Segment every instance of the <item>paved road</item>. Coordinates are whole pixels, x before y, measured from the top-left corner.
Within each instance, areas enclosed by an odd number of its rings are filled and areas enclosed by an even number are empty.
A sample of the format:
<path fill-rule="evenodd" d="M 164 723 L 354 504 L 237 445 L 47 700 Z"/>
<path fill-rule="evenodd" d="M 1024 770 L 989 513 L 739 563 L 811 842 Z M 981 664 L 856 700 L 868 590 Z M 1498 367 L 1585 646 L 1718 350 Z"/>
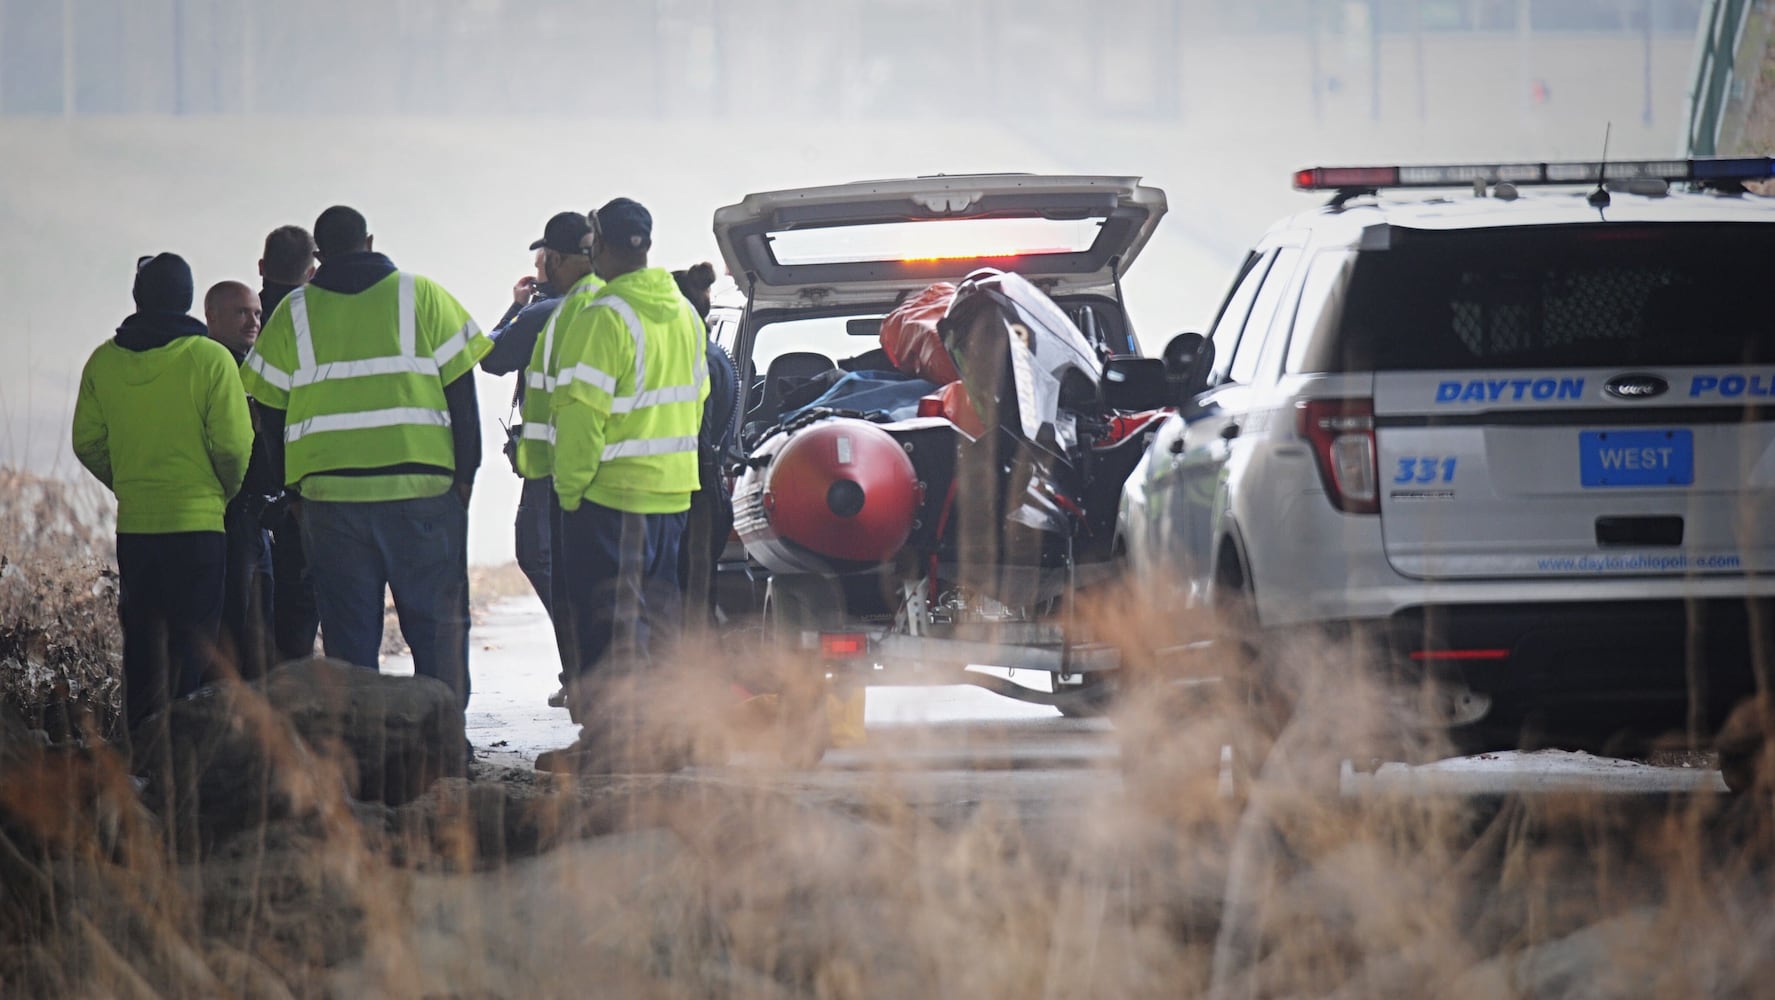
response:
<path fill-rule="evenodd" d="M 970 687 L 884 687 L 869 689 L 866 711 L 867 745 L 832 751 L 817 770 L 794 777 L 795 785 L 843 796 L 846 789 L 874 789 L 883 774 L 893 774 L 897 788 L 914 800 L 1062 800 L 1120 786 L 1119 751 L 1111 725 L 1101 720 L 1067 720 L 1049 708 L 1022 704 Z M 555 688 L 557 668 L 553 639 L 540 603 L 528 597 L 497 603 L 473 630 L 471 644 L 475 689 L 467 720 L 469 736 L 485 760 L 510 766 L 529 766 L 541 751 L 570 743 L 577 732 L 564 711 L 546 707 L 545 698 Z M 1463 795 L 1496 795 L 1580 790 L 1644 795 L 1725 789 L 1716 771 L 1693 767 L 1660 767 L 1575 753 L 1545 751 L 1531 754 L 1497 753 L 1413 767 L 1392 763 L 1371 774 L 1344 770 L 1339 785 L 1344 796 L 1403 790 L 1430 790 Z M 749 770 L 743 758 L 732 768 L 703 768 L 712 781 Z M 384 665 L 390 673 L 411 672 L 410 660 L 397 656 Z"/>

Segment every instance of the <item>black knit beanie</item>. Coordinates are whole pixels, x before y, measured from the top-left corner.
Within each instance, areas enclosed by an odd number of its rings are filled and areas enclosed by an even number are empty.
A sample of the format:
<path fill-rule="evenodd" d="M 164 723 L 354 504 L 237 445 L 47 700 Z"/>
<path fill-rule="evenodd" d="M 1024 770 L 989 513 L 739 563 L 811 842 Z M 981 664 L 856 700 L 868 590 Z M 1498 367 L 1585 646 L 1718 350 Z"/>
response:
<path fill-rule="evenodd" d="M 139 312 L 189 313 L 194 298 L 194 282 L 190 267 L 182 257 L 172 253 L 160 253 L 139 263 L 132 294 Z"/>

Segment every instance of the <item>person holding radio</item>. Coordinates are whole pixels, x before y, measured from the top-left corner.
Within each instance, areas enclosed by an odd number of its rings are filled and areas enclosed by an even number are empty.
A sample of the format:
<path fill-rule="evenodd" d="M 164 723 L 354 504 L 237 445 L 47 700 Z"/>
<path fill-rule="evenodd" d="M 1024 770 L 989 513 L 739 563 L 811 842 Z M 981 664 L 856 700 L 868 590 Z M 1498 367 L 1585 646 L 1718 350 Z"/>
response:
<path fill-rule="evenodd" d="M 479 362 L 483 371 L 492 375 L 519 374 L 512 398 L 512 412 L 521 412 L 526 389 L 527 371 L 538 337 L 580 272 L 563 270 L 563 258 L 584 258 L 579 245 L 590 229 L 586 214 L 564 210 L 548 220 L 542 238 L 529 245 L 535 253 L 535 274 L 522 276 L 514 286 L 512 304 L 490 334 L 494 348 Z M 539 468 L 535 476 L 527 476 L 519 465 L 518 454 L 522 425 L 511 421 L 506 428 L 505 453 L 515 472 L 524 477 L 514 528 L 516 560 L 552 618 L 550 509 L 553 477 Z"/>

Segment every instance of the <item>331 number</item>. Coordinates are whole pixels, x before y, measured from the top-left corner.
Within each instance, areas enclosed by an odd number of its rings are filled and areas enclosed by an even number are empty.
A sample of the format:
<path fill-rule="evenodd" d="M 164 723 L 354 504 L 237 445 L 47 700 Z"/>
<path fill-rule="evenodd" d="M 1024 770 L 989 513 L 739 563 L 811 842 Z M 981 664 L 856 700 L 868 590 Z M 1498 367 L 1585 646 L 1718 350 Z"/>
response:
<path fill-rule="evenodd" d="M 1398 470 L 1393 480 L 1394 484 L 1417 483 L 1450 482 L 1454 478 L 1457 461 L 1455 457 L 1403 457 L 1398 459 Z"/>

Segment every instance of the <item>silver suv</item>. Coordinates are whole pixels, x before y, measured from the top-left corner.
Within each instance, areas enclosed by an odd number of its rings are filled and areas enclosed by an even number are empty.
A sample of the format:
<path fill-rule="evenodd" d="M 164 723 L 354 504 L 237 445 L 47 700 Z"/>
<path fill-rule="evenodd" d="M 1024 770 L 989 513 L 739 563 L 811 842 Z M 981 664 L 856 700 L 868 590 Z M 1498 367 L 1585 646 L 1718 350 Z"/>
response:
<path fill-rule="evenodd" d="M 1775 202 L 1743 193 L 1742 180 L 1771 177 L 1770 159 L 1610 163 L 1602 185 L 1597 163 L 1315 169 L 1296 174 L 1298 188 L 1336 192 L 1327 206 L 1276 224 L 1247 257 L 1205 343 L 1183 334 L 1167 354 L 1195 361 L 1179 412 L 1162 424 L 1125 490 L 1118 526 L 1133 572 L 1150 581 L 1179 576 L 1192 603 L 1247 606 L 1262 629 L 1355 627 L 1379 639 L 1396 674 L 1435 681 L 1448 696 L 1443 724 L 1465 751 L 1539 744 L 1618 752 L 1674 732 L 1708 744 L 1735 707 L 1759 689 L 1754 653 L 1775 635 L 1775 313 L 1767 262 L 1775 259 Z M 1458 189 L 1424 198 L 1377 193 L 1410 186 Z M 1724 761 L 1730 785 L 1746 781 L 1747 756 Z"/>

